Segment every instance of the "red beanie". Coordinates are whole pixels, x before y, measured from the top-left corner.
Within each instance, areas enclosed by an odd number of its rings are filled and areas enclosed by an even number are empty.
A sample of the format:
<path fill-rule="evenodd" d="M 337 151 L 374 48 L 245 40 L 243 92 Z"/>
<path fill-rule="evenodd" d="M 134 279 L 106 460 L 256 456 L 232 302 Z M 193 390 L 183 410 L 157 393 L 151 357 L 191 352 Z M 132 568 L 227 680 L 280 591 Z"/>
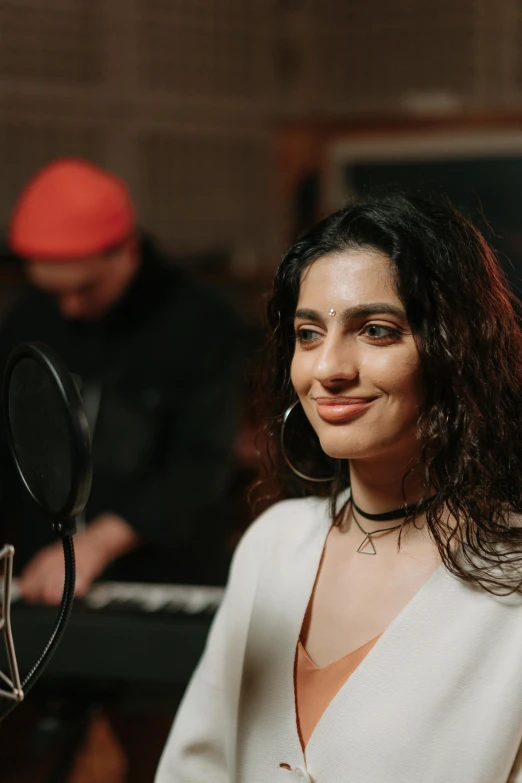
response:
<path fill-rule="evenodd" d="M 9 245 L 13 252 L 22 257 L 55 260 L 79 259 L 102 252 L 124 240 L 132 233 L 135 224 L 134 209 L 125 184 L 115 176 L 84 160 L 68 158 L 55 161 L 40 170 L 25 187 L 13 212 L 9 229 Z"/>

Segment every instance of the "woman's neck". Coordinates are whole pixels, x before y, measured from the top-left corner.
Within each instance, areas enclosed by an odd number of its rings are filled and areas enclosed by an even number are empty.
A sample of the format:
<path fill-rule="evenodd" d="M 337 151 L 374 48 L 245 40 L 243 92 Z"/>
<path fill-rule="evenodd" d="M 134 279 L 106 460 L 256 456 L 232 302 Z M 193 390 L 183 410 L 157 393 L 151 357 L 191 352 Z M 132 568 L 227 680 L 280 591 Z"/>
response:
<path fill-rule="evenodd" d="M 395 460 L 377 462 L 371 461 L 352 460 L 350 464 L 350 482 L 353 499 L 359 508 L 370 514 L 381 514 L 398 508 L 402 506 L 415 504 L 425 493 L 422 468 L 417 468 L 409 474 L 409 463 Z"/>

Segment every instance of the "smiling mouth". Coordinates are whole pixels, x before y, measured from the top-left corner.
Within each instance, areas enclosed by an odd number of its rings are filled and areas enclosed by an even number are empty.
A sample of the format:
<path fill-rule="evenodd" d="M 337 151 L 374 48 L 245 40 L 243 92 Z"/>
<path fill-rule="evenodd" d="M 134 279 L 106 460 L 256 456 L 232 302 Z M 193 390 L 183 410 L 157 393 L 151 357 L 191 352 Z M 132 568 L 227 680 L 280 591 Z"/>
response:
<path fill-rule="evenodd" d="M 377 398 L 373 397 L 319 397 L 315 399 L 318 416 L 326 421 L 331 423 L 348 421 L 364 413 L 368 408 Z"/>
<path fill-rule="evenodd" d="M 349 405 L 359 405 L 369 403 L 376 399 L 376 397 L 344 397 L 340 396 L 338 397 L 312 397 L 319 405 L 340 406 Z"/>

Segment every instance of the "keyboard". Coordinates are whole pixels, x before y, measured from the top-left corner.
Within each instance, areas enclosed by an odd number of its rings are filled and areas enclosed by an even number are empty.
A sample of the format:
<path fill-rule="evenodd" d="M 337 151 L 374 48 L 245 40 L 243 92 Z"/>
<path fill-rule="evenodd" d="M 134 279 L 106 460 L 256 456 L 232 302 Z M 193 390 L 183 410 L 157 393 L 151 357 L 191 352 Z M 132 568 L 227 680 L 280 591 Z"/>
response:
<path fill-rule="evenodd" d="M 133 583 L 100 582 L 94 585 L 84 599 L 76 601 L 63 638 L 42 679 L 56 678 L 92 681 L 96 683 L 133 683 L 182 687 L 186 685 L 201 656 L 212 620 L 223 596 L 223 588 L 216 587 Z M 18 663 L 22 678 L 33 665 L 49 636 L 58 612 L 57 607 L 43 607 L 24 604 L 14 581 L 11 618 Z M 5 665 L 0 656 L 0 666 Z"/>

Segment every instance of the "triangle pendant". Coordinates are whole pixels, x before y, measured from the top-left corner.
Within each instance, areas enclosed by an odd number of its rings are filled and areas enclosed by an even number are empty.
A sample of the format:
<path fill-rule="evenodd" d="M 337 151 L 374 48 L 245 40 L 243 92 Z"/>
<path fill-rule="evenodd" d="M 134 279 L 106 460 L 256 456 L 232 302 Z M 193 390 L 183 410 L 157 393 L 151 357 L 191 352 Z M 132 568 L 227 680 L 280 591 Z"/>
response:
<path fill-rule="evenodd" d="M 373 542 L 371 537 L 368 533 L 360 545 L 357 550 L 358 553 L 366 555 L 377 555 L 376 550 Z"/>

